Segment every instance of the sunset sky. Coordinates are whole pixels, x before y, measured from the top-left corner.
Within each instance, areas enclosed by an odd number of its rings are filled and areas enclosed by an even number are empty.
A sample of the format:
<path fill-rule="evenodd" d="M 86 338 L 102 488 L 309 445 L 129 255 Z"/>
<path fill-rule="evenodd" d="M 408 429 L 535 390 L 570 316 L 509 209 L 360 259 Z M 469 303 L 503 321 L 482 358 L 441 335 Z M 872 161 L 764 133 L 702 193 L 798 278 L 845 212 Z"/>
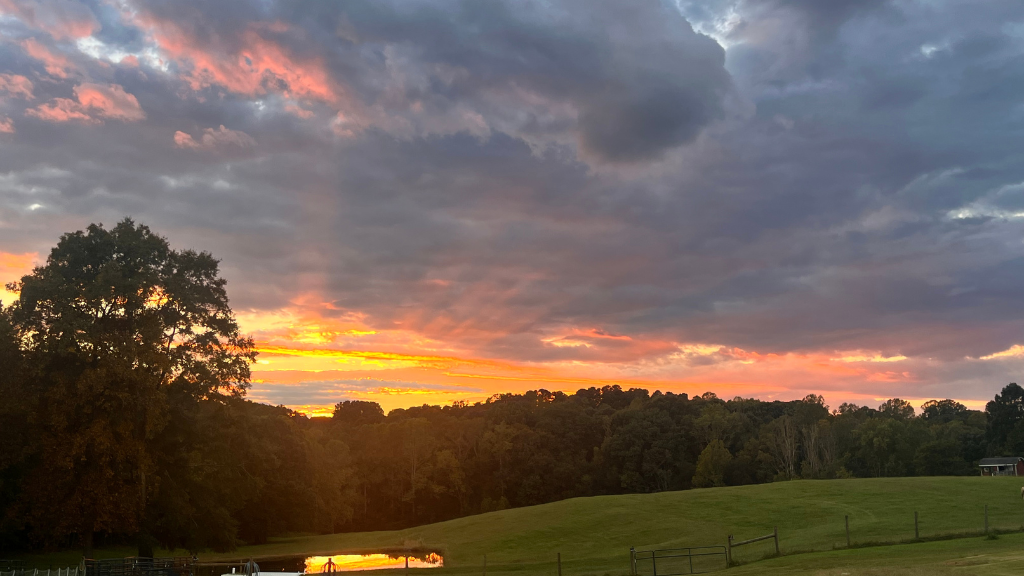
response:
<path fill-rule="evenodd" d="M 43 261 L 61 233 L 132 216 L 179 247 L 206 250 L 219 257 L 235 313 L 261 349 L 250 398 L 318 413 L 342 399 L 371 399 L 386 408 L 483 399 L 495 393 L 543 388 L 568 391 L 606 385 L 787 400 L 820 393 L 831 406 L 951 397 L 977 408 L 1024 369 L 1024 3 L 1019 0 L 628 0 L 348 0 L 344 2 L 253 0 L 0 0 L 0 281 L 12 281 Z"/>

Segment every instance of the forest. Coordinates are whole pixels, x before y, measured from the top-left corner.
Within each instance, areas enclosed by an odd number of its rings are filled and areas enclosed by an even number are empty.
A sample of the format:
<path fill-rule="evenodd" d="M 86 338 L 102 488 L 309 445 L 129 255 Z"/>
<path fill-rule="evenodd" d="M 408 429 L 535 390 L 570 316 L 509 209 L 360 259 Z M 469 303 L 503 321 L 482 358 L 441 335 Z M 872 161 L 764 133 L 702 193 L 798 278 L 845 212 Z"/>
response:
<path fill-rule="evenodd" d="M 699 397 L 611 386 L 568 394 L 543 390 L 500 395 L 480 403 L 398 409 L 385 415 L 377 404 L 363 401 L 340 401 L 332 418 L 310 418 L 290 410 L 235 398 L 207 399 L 176 413 L 162 430 L 152 479 L 144 513 L 138 526 L 99 532 L 100 542 L 135 543 L 137 529 L 155 544 L 198 550 L 228 550 L 241 543 L 264 543 L 270 536 L 299 532 L 325 533 L 399 528 L 488 511 L 581 496 L 659 491 L 813 478 L 978 474 L 973 464 L 984 455 L 1024 454 L 1023 388 L 1011 383 L 980 413 L 951 400 L 926 402 L 918 416 L 908 402 L 893 398 L 876 409 L 845 404 L 831 411 L 817 395 L 787 403 L 738 398 L 725 401 L 707 393 Z M 17 478 L 33 478 L 31 449 L 21 461 L 3 463 L 4 549 L 78 545 L 76 524 L 62 515 L 61 486 L 17 486 Z"/>
<path fill-rule="evenodd" d="M 63 236 L 45 264 L 7 288 L 20 297 L 0 311 L 0 552 L 81 547 L 88 556 L 96 545 L 131 544 L 144 556 L 156 547 L 220 551 L 290 533 L 324 533 L 400 528 L 484 512 L 584 496 L 661 491 L 794 480 L 890 476 L 978 474 L 976 460 L 990 455 L 1024 455 L 1024 388 L 1007 384 L 981 412 L 949 399 L 928 401 L 918 408 L 896 397 L 875 408 L 845 404 L 831 409 L 820 395 L 789 402 L 683 394 L 610 386 L 567 393 L 542 390 L 496 395 L 482 402 L 397 409 L 385 414 L 377 403 L 357 400 L 339 400 L 331 418 L 311 418 L 284 407 L 255 403 L 245 398 L 256 345 L 238 332 L 215 261 L 209 254 L 174 250 L 145 227 L 126 220 L 109 230 L 98 226 Z"/>

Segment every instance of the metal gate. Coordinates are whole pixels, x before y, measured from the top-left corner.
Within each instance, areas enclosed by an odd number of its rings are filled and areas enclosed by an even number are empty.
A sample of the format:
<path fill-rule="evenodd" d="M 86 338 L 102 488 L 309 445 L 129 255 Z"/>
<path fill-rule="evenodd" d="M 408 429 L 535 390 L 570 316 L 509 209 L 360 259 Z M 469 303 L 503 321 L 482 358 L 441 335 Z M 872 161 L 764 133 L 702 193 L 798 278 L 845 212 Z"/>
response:
<path fill-rule="evenodd" d="M 130 557 L 126 558 L 94 560 L 88 559 L 84 561 L 86 576 L 192 576 L 194 571 L 195 559 L 186 557 L 180 558 L 162 558 Z"/>
<path fill-rule="evenodd" d="M 636 576 L 674 576 L 703 573 L 722 569 L 727 567 L 726 546 L 705 546 L 684 548 L 662 549 L 639 551 L 631 548 L 631 575 Z"/>

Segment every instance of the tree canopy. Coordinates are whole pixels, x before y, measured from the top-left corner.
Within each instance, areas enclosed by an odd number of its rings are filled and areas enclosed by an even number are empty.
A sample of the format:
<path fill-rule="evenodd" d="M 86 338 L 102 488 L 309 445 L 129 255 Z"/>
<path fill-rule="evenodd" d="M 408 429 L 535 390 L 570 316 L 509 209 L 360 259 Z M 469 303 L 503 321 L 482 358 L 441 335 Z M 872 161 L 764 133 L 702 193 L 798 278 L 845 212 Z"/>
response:
<path fill-rule="evenodd" d="M 249 366 L 255 357 L 252 340 L 241 336 L 230 307 L 217 262 L 209 253 L 171 249 L 165 239 L 127 218 L 109 230 L 99 225 L 62 236 L 42 266 L 7 287 L 19 297 L 5 312 L 4 334 L 17 345 L 23 371 L 17 386 L 5 386 L 5 398 L 24 408 L 29 426 L 23 450 L 32 463 L 24 467 L 23 489 L 18 509 L 36 531 L 51 539 L 79 534 L 88 551 L 93 532 L 137 532 L 163 474 L 155 450 L 175 413 L 204 400 L 243 395 L 249 384 Z"/>

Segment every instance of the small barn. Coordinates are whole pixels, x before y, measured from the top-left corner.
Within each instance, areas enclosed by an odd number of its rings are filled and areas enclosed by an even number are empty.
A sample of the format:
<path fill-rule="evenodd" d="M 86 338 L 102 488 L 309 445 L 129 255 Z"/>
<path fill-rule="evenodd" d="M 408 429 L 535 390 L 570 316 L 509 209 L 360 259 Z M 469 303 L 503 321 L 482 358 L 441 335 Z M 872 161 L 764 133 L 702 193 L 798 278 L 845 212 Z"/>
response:
<path fill-rule="evenodd" d="M 998 457 L 994 458 L 984 458 L 979 461 L 982 476 L 1024 476 L 1024 457 Z"/>

